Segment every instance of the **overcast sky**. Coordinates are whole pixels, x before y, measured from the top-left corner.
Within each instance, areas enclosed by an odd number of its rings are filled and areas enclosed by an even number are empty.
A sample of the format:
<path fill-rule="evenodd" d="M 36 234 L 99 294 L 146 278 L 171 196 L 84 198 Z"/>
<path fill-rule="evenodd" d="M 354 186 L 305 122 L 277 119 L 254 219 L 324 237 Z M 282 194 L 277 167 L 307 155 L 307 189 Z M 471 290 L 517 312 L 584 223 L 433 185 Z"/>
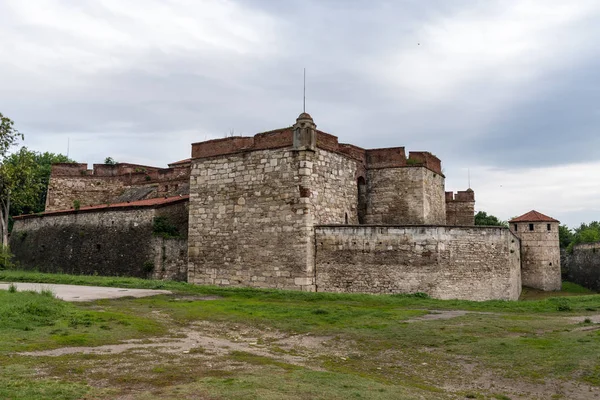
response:
<path fill-rule="evenodd" d="M 307 109 L 320 129 L 338 136 L 340 141 L 369 148 L 405 145 L 407 151 L 430 151 L 442 160 L 448 191 L 468 188 L 468 169 L 477 200 L 476 207 L 506 220 L 535 208 L 571 226 L 600 218 L 600 1 L 596 0 L 452 0 L 375 1 L 329 0 L 0 0 L 0 112 L 14 120 L 30 149 L 66 153 L 70 141 L 70 156 L 80 162 L 99 163 L 108 155 L 119 161 L 161 166 L 189 156 L 191 142 L 222 137 L 231 132 L 248 135 L 293 124 L 302 107 L 302 73 L 307 67 Z"/>

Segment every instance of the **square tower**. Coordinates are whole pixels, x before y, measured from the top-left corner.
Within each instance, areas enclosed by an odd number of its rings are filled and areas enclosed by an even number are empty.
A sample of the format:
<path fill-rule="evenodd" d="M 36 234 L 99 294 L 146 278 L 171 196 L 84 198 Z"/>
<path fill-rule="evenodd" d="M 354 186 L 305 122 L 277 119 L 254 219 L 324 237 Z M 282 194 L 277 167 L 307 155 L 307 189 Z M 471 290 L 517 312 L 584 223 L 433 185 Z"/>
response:
<path fill-rule="evenodd" d="M 521 241 L 521 271 L 522 285 L 546 291 L 557 291 L 561 289 L 560 251 L 559 244 L 559 221 L 534 210 L 509 221 L 510 229 Z"/>

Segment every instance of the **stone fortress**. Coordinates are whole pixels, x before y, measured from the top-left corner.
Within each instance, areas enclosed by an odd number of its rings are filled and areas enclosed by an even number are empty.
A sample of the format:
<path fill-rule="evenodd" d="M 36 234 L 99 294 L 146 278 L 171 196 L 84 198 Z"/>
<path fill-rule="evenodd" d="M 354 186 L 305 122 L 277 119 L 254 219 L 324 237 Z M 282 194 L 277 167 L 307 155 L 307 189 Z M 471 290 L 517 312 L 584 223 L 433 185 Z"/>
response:
<path fill-rule="evenodd" d="M 405 148 L 366 149 L 338 142 L 337 137 L 319 130 L 309 114 L 302 113 L 293 126 L 246 137 L 230 137 L 192 144 L 190 159 L 171 164 L 166 169 L 130 164 L 96 165 L 89 171 L 86 164 L 55 164 L 52 170 L 45 213 L 16 217 L 10 245 L 18 261 L 25 267 L 41 270 L 179 279 L 198 284 L 343 292 L 378 293 L 405 293 L 424 292 L 436 298 L 482 300 L 496 299 L 517 300 L 522 284 L 543 290 L 560 290 L 560 263 L 557 220 L 533 211 L 511 221 L 511 228 L 474 226 L 474 191 L 446 192 L 440 159 L 428 152 L 405 152 Z"/>

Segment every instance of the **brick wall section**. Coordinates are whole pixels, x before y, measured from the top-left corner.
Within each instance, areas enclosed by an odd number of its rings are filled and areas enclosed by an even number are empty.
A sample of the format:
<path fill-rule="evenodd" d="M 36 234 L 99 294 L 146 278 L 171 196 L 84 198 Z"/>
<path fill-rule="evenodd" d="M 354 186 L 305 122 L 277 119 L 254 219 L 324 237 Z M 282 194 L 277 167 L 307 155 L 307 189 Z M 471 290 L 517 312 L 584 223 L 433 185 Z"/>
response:
<path fill-rule="evenodd" d="M 162 251 L 162 246 L 158 247 L 152 232 L 152 221 L 158 210 L 164 215 L 173 215 L 185 211 L 185 206 L 181 204 L 156 208 L 145 208 L 104 210 L 54 214 L 42 216 L 29 216 L 16 220 L 10 239 L 11 250 L 22 267 L 28 269 L 35 269 L 45 272 L 60 272 L 78 274 L 94 274 L 120 276 L 149 277 L 158 272 L 162 278 L 181 279 L 182 273 L 170 265 L 179 265 L 186 262 L 186 254 L 182 254 L 168 246 L 165 255 L 160 254 L 161 266 L 165 265 L 165 271 L 157 271 L 155 262 L 158 253 Z M 179 246 L 187 250 L 187 244 Z"/>
<path fill-rule="evenodd" d="M 317 291 L 373 293 L 408 293 L 423 292 L 440 299 L 487 300 L 494 299 L 517 300 L 521 292 L 519 253 L 519 241 L 507 228 L 426 226 L 317 226 L 316 231 L 316 273 Z"/>
<path fill-rule="evenodd" d="M 568 281 L 573 282 L 592 290 L 600 292 L 600 243 L 584 243 L 573 246 L 573 253 L 565 257 L 568 261 L 564 267 L 566 271 L 566 277 Z"/>
<path fill-rule="evenodd" d="M 73 208 L 74 200 L 78 200 L 82 206 L 96 205 L 116 202 L 119 197 L 125 195 L 131 188 L 150 187 L 154 189 L 145 198 L 162 197 L 189 193 L 189 166 L 180 166 L 164 169 L 133 164 L 120 164 L 114 165 L 94 164 L 94 170 L 87 170 L 87 164 L 62 164 L 53 164 L 48 188 L 45 211 L 52 211 L 63 210 Z"/>
<path fill-rule="evenodd" d="M 521 272 L 523 285 L 534 288 L 546 291 L 555 291 L 561 289 L 561 278 L 558 222 L 524 222 L 512 223 L 509 224 L 511 231 L 521 239 L 521 255 L 522 263 Z M 534 231 L 529 231 L 529 225 L 533 223 Z M 549 224 L 550 230 L 546 229 Z"/>
<path fill-rule="evenodd" d="M 445 192 L 446 214 L 446 224 L 453 226 L 471 226 L 475 224 L 474 218 L 475 210 L 475 201 L 474 192 L 470 189 L 465 191 L 460 191 L 455 194 L 452 192 Z"/>
<path fill-rule="evenodd" d="M 367 208 L 365 220 L 367 224 L 445 224 L 446 220 L 444 193 L 444 176 L 423 167 L 408 167 L 372 169 L 367 170 Z"/>
<path fill-rule="evenodd" d="M 314 290 L 314 268 L 312 219 L 314 215 L 310 197 L 316 194 L 313 185 L 313 172 L 318 160 L 314 151 L 294 151 L 290 149 L 271 149 L 238 153 L 225 156 L 193 159 L 190 182 L 189 245 L 188 281 L 193 283 L 223 285 L 305 289 Z"/>

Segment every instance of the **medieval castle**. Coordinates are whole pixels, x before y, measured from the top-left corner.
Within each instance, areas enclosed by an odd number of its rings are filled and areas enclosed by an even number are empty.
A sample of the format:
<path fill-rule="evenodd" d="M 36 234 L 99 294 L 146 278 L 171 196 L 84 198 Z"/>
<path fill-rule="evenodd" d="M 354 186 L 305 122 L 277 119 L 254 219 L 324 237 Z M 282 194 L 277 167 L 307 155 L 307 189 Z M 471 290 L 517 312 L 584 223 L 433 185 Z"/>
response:
<path fill-rule="evenodd" d="M 561 289 L 558 221 L 534 211 L 510 221 L 510 228 L 474 226 L 474 191 L 446 192 L 440 160 L 429 152 L 409 152 L 408 158 L 403 147 L 368 150 L 338 142 L 337 137 L 318 130 L 311 116 L 303 112 L 292 127 L 261 133 L 251 137 L 231 137 L 192 144 L 190 159 L 170 164 L 167 170 L 134 164 L 96 165 L 89 171 L 86 164 L 55 164 L 52 169 L 45 213 L 16 217 L 11 240 L 11 249 L 22 266 L 47 271 L 137 276 L 186 280 L 190 283 L 339 292 L 390 293 L 424 292 L 436 298 L 481 300 L 496 299 L 516 300 L 520 295 L 522 284 L 544 290 Z"/>

